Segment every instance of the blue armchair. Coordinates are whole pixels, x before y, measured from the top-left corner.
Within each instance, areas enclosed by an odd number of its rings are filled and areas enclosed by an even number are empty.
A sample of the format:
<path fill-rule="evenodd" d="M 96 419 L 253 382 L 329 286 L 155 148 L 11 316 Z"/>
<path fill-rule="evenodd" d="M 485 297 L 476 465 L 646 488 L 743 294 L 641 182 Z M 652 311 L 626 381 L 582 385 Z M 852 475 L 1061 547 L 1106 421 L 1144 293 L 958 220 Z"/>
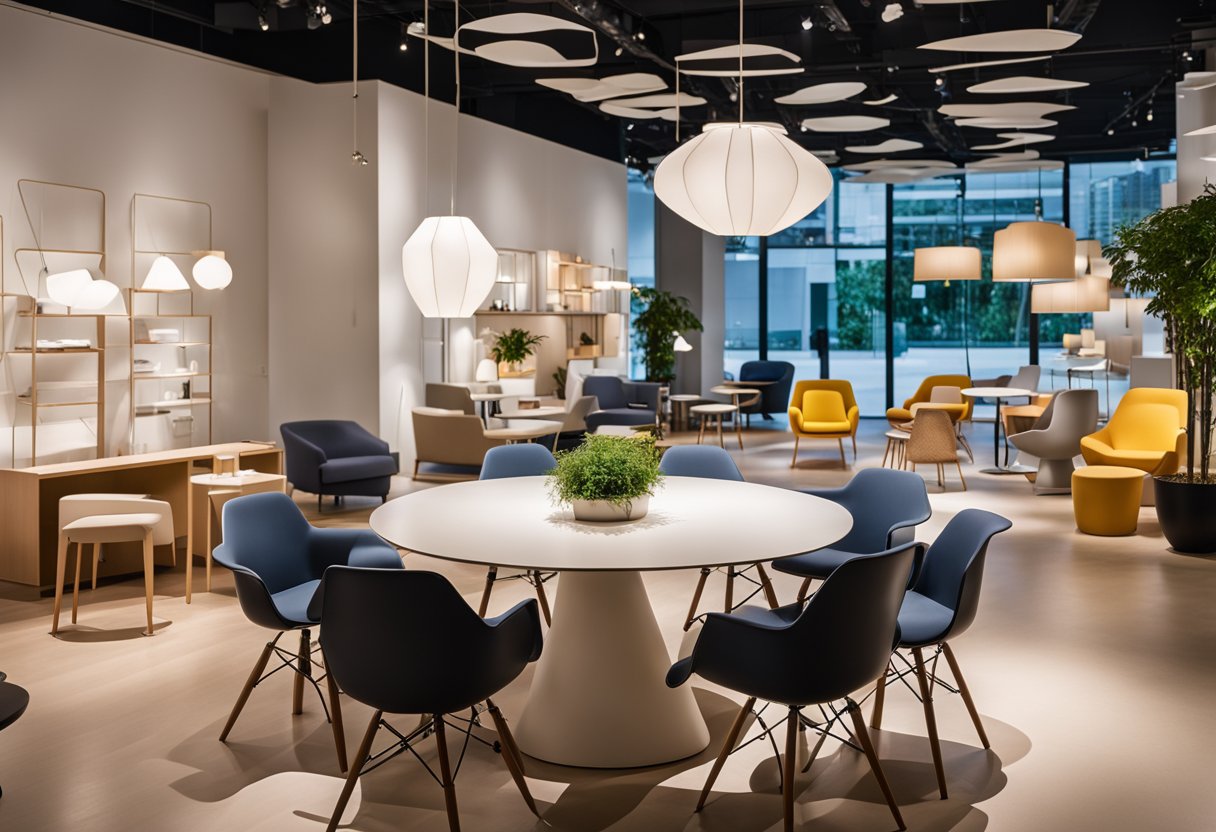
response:
<path fill-rule="evenodd" d="M 761 392 L 760 400 L 742 408 L 741 412 L 748 416 L 754 413 L 763 415 L 767 419 L 774 412 L 785 413 L 790 403 L 791 388 L 795 369 L 794 364 L 783 361 L 757 361 L 745 361 L 739 369 L 739 382 L 757 381 L 774 382 L 759 388 Z"/>
<path fill-rule="evenodd" d="M 265 646 L 231 712 L 219 739 L 225 741 L 257 683 L 286 666 L 294 671 L 293 714 L 301 714 L 304 682 L 310 682 L 325 705 L 319 682 L 327 681 L 332 721 L 341 770 L 347 771 L 346 755 L 337 688 L 331 675 L 316 675 L 310 628 L 320 624 L 324 600 L 321 580 L 330 566 L 346 565 L 380 570 L 404 568 L 397 550 L 368 529 L 319 529 L 309 524 L 291 498 L 277 491 L 237 497 L 224 505 L 222 521 L 225 541 L 214 550 L 214 561 L 234 572 L 236 593 L 243 613 L 252 623 L 278 632 Z M 293 653 L 277 644 L 285 633 L 292 630 L 300 630 L 299 650 Z M 279 664 L 267 674 L 263 673 L 273 653 Z"/>
<path fill-rule="evenodd" d="M 286 454 L 286 473 L 288 482 L 295 488 L 318 495 L 318 511 L 324 495 L 333 495 L 335 504 L 344 496 L 371 496 L 386 499 L 390 489 L 392 476 L 399 472 L 397 464 L 390 452 L 388 444 L 364 429 L 355 422 L 343 420 L 312 420 L 283 423 L 280 428 Z"/>
<path fill-rule="evenodd" d="M 593 432 L 603 425 L 623 425 L 627 426 L 657 424 L 657 415 L 660 404 L 659 383 L 625 381 L 617 377 L 592 375 L 583 379 L 583 396 L 596 396 L 600 409 L 587 414 L 586 421 L 588 431 Z"/>

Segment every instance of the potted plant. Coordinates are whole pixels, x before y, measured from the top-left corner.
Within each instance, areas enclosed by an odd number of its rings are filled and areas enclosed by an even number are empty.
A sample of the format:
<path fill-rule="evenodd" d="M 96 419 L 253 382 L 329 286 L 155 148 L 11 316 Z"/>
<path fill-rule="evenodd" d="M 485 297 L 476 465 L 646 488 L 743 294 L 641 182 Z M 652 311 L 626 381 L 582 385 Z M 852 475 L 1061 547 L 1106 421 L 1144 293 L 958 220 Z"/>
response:
<path fill-rule="evenodd" d="M 571 504 L 576 520 L 599 522 L 637 520 L 647 515 L 649 498 L 663 479 L 659 466 L 659 456 L 653 435 L 640 434 L 630 437 L 591 434 L 576 449 L 557 454 L 557 465 L 548 478 L 550 495 L 558 504 Z"/>
<path fill-rule="evenodd" d="M 674 345 L 676 336 L 686 331 L 703 331 L 703 325 L 691 310 L 687 299 L 656 288 L 634 286 L 633 294 L 635 342 L 644 359 L 647 381 L 669 383 L 674 379 L 675 354 Z"/>
<path fill-rule="evenodd" d="M 1163 319 L 1167 349 L 1174 357 L 1177 387 L 1188 393 L 1187 471 L 1154 479 L 1157 511 L 1164 535 L 1176 551 L 1205 554 L 1216 550 L 1216 481 L 1210 469 L 1213 426 L 1213 397 L 1216 392 L 1216 187 L 1208 184 L 1201 195 L 1189 203 L 1159 210 L 1132 226 L 1118 230 L 1114 244 L 1103 250 L 1112 265 L 1112 281 L 1140 294 L 1151 296 L 1146 311 Z"/>
<path fill-rule="evenodd" d="M 500 375 L 522 375 L 522 363 L 535 352 L 537 347 L 547 336 L 533 334 L 523 328 L 513 328 L 504 333 L 495 334 L 493 343 L 490 350 L 491 357 L 501 366 L 506 364 L 507 372 L 500 372 Z"/>

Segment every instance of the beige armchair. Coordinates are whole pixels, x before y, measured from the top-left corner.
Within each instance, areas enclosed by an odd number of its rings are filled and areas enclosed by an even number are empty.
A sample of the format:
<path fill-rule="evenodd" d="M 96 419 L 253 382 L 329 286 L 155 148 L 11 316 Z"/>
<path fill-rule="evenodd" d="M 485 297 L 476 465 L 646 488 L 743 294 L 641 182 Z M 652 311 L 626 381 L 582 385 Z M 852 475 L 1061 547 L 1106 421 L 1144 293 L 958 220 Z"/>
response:
<path fill-rule="evenodd" d="M 419 475 L 419 465 L 423 462 L 456 466 L 481 467 L 486 450 L 505 443 L 484 436 L 482 420 L 475 415 L 467 414 L 459 410 L 449 410 L 432 407 L 417 407 L 412 410 L 416 455 L 413 478 L 417 479 Z"/>

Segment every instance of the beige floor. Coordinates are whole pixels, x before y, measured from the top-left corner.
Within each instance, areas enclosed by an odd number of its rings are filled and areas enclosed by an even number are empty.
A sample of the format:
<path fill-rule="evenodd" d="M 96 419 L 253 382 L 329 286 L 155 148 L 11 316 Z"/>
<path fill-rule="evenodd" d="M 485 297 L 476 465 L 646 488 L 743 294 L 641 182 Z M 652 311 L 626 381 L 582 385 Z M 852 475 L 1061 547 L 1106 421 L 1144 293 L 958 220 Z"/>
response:
<path fill-rule="evenodd" d="M 1117 540 L 1077 534 L 1068 498 L 1034 498 L 1025 479 L 987 477 L 966 466 L 970 491 L 930 489 L 935 515 L 922 534 L 931 538 L 956 511 L 972 505 L 1005 513 L 1015 525 L 991 547 L 978 622 L 955 646 L 993 741 L 992 752 L 981 750 L 958 697 L 941 697 L 938 706 L 952 799 L 938 801 L 919 705 L 905 690 L 893 691 L 877 747 L 912 830 L 1208 830 L 1216 828 L 1216 605 L 1216 561 L 1168 552 L 1151 509 L 1142 509 L 1140 534 Z M 34 698 L 26 717 L 0 735 L 0 828 L 3 832 L 173 830 L 322 830 L 341 784 L 319 703 L 310 693 L 303 716 L 290 717 L 289 678 L 277 674 L 258 688 L 226 746 L 215 737 L 267 633 L 246 622 L 237 607 L 227 573 L 187 607 L 180 568 L 157 575 L 157 636 L 140 638 L 142 591 L 138 580 L 104 586 L 82 603 L 81 625 L 58 640 L 49 637 L 50 602 L 0 601 L 0 666 Z M 698 682 L 698 698 L 715 737 L 710 751 L 682 763 L 646 770 L 605 772 L 565 769 L 530 760 L 528 773 L 545 822 L 530 816 L 494 753 L 474 745 L 457 781 L 466 830 L 687 830 L 751 832 L 780 828 L 777 770 L 768 745 L 757 742 L 731 758 L 705 811 L 691 813 L 710 760 L 733 713 L 733 699 Z M 796 813 L 803 829 L 888 831 L 893 825 L 860 756 L 829 741 L 812 771 L 801 779 Z M 349 830 L 445 830 L 441 792 L 412 759 L 403 756 L 365 778 L 351 805 Z M 798 470 L 789 470 L 790 435 L 757 429 L 737 457 L 748 479 L 782 485 L 828 487 L 849 477 L 835 465 L 835 446 L 805 447 Z M 647 584 L 673 653 L 681 647 L 680 624 L 696 575 L 648 574 Z M 410 558 L 409 567 L 442 570 L 473 600 L 483 578 L 478 569 Z M 882 424 L 864 424 L 859 468 L 879 464 Z M 359 524 L 372 506 L 352 503 L 345 511 L 325 513 L 320 523 Z M 348 700 L 345 710 L 352 753 L 369 710 Z M 508 716 L 517 711 L 528 689 L 526 673 L 499 698 Z M 501 609 L 527 593 L 518 583 L 499 590 L 492 608 Z M 989 459 L 989 425 L 977 425 L 972 440 L 984 463 Z M 782 579 L 777 590 L 787 600 L 797 587 Z M 316 505 L 302 494 L 298 502 L 313 516 Z M 418 487 L 402 479 L 395 494 Z"/>

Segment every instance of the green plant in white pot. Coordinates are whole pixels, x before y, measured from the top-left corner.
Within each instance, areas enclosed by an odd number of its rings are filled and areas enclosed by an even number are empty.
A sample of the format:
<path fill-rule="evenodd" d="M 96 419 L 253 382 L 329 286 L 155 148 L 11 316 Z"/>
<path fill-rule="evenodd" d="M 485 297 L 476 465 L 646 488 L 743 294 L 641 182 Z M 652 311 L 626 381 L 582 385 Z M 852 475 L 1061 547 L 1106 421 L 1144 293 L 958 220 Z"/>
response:
<path fill-rule="evenodd" d="M 607 522 L 641 519 L 647 514 L 649 498 L 664 479 L 659 467 L 659 456 L 653 435 L 640 434 L 635 437 L 588 435 L 583 443 L 575 449 L 558 454 L 556 467 L 548 478 L 549 492 L 555 502 L 571 505 L 576 520 Z"/>

